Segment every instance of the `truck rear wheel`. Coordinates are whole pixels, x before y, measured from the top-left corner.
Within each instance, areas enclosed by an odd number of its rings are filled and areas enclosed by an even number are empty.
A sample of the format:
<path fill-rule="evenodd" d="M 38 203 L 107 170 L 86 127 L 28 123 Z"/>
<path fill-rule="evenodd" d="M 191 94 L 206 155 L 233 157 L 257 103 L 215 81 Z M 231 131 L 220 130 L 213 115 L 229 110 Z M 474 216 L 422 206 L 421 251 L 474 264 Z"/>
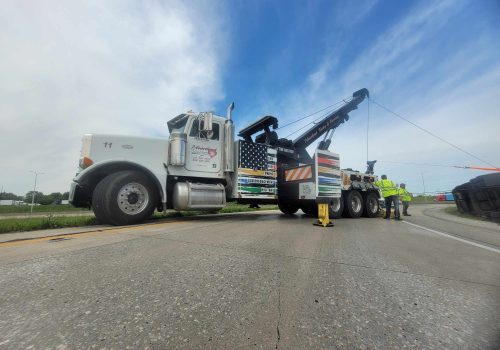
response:
<path fill-rule="evenodd" d="M 287 215 L 292 215 L 296 213 L 298 211 L 299 207 L 299 206 L 295 204 L 285 203 L 279 203 L 278 206 L 280 210 L 283 213 Z"/>
<path fill-rule="evenodd" d="M 137 171 L 122 171 L 106 176 L 96 187 L 94 191 L 93 202 L 93 209 L 97 219 L 102 222 L 114 225 L 127 225 L 139 223 L 151 216 L 158 202 L 158 194 L 154 185 L 146 175 Z"/>
<path fill-rule="evenodd" d="M 377 194 L 373 192 L 369 192 L 366 196 L 365 199 L 363 216 L 371 218 L 378 217 L 379 213 L 379 203 Z"/>
<path fill-rule="evenodd" d="M 329 207 L 329 217 L 333 219 L 336 219 L 341 217 L 343 212 L 344 206 L 344 202 L 342 198 L 336 198 L 332 200 L 332 204 Z"/>
<path fill-rule="evenodd" d="M 348 217 L 355 218 L 359 218 L 363 213 L 363 199 L 361 195 L 358 191 L 352 190 L 348 192 L 348 193 L 344 201 L 344 210 L 343 214 Z"/>
<path fill-rule="evenodd" d="M 318 215 L 318 205 L 315 203 L 311 203 L 313 204 L 306 204 L 301 206 L 301 210 L 307 215 L 313 217 L 317 217 Z"/>

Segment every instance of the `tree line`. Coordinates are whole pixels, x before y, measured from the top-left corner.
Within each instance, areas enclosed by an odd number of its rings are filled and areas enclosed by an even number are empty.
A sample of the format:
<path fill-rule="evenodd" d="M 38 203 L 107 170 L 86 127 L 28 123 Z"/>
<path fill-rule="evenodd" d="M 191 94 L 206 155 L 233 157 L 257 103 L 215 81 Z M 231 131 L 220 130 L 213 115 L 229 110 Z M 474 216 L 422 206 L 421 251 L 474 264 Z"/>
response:
<path fill-rule="evenodd" d="M 69 197 L 69 192 L 59 193 L 61 192 L 55 192 L 48 194 L 44 194 L 43 192 L 35 191 L 34 203 L 43 205 L 56 204 L 60 204 L 62 200 L 67 200 Z M 10 200 L 23 201 L 27 203 L 31 203 L 33 191 L 29 191 L 25 196 L 19 196 L 13 193 L 4 192 L 0 193 L 0 200 Z"/>

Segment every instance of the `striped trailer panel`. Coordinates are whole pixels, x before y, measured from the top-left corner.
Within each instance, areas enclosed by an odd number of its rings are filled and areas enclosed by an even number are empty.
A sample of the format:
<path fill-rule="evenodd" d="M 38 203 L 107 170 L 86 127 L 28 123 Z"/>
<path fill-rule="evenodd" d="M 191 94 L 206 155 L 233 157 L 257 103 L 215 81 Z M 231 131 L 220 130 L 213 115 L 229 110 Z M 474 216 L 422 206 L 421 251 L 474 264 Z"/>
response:
<path fill-rule="evenodd" d="M 311 179 L 312 177 L 312 168 L 309 164 L 308 166 L 303 166 L 291 169 L 285 170 L 285 181 L 289 182 L 293 181 L 297 181 Z"/>
<path fill-rule="evenodd" d="M 317 198 L 341 198 L 341 190 L 340 165 L 339 154 L 321 150 L 316 150 L 315 157 L 315 173 L 317 194 Z"/>
<path fill-rule="evenodd" d="M 340 169 L 340 164 L 338 159 L 322 157 L 323 156 L 318 156 L 318 161 L 320 164 L 324 164 L 332 166 L 338 168 L 336 169 Z"/>

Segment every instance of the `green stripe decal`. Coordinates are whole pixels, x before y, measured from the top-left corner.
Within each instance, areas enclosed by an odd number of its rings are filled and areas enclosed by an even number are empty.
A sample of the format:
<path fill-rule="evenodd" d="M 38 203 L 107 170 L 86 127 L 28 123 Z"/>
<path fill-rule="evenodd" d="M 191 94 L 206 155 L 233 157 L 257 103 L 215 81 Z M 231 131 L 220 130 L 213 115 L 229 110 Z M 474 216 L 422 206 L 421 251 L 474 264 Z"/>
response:
<path fill-rule="evenodd" d="M 336 192 L 340 189 L 339 187 L 341 186 L 319 186 L 318 189 L 321 192 Z"/>

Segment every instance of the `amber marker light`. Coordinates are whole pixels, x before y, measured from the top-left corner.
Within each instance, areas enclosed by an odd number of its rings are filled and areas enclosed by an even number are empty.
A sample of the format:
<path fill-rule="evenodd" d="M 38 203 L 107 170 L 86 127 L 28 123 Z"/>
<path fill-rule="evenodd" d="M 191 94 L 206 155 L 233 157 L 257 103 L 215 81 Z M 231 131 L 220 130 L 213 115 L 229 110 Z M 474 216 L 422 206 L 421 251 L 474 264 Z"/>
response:
<path fill-rule="evenodd" d="M 79 164 L 80 168 L 84 169 L 92 165 L 93 163 L 93 162 L 90 158 L 86 157 L 81 157 L 80 160 Z"/>

